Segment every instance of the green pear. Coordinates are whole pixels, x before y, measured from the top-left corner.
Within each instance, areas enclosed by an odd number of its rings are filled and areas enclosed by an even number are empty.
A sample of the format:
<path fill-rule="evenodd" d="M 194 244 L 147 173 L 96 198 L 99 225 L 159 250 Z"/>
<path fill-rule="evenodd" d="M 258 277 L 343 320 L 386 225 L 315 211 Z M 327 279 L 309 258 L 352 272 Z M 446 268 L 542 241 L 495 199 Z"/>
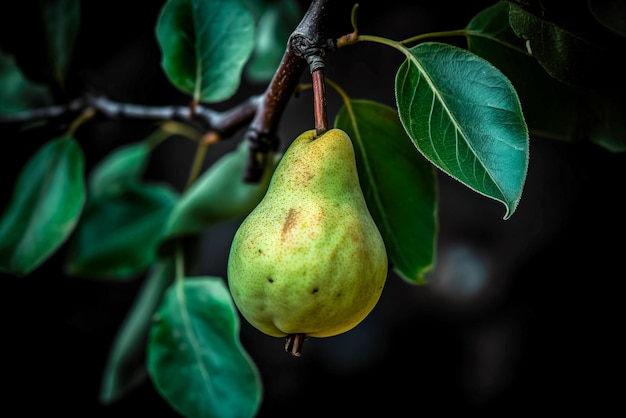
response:
<path fill-rule="evenodd" d="M 228 283 L 235 303 L 244 318 L 263 333 L 277 337 L 297 337 L 328 337 L 338 335 L 354 328 L 372 311 L 382 294 L 388 271 L 388 261 L 383 239 L 368 210 L 359 182 L 353 146 L 349 136 L 341 129 L 332 129 L 317 137 L 314 130 L 304 132 L 291 143 L 276 168 L 264 197 L 240 225 L 232 242 L 228 263 Z"/>

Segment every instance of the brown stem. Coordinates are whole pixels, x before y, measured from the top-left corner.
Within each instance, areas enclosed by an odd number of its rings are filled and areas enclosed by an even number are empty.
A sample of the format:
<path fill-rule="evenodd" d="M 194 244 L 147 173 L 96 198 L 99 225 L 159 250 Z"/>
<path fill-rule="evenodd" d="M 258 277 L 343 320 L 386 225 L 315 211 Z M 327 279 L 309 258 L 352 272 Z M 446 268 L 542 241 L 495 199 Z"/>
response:
<path fill-rule="evenodd" d="M 326 111 L 326 100 L 324 78 L 324 71 L 322 66 L 316 70 L 312 72 L 312 78 L 314 101 L 314 108 L 315 124 L 316 136 L 320 136 L 328 130 L 328 127 Z"/>
<path fill-rule="evenodd" d="M 302 333 L 298 333 L 296 334 L 290 334 L 286 337 L 285 350 L 292 355 L 296 357 L 301 357 L 303 345 L 306 338 L 306 334 Z"/>

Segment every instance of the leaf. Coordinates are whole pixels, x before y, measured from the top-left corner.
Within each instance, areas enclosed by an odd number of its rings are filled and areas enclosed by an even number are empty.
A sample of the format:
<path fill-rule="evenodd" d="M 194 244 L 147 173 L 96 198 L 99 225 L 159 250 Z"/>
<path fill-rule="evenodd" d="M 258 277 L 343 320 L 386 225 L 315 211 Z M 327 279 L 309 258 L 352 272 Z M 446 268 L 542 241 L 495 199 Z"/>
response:
<path fill-rule="evenodd" d="M 47 57 L 49 61 L 49 67 L 53 78 L 59 86 L 64 86 L 66 77 L 72 60 L 72 55 L 80 24 L 80 0 L 58 0 L 53 2 L 38 2 L 41 8 L 42 18 L 44 24 L 45 40 L 47 41 L 49 54 Z"/>
<path fill-rule="evenodd" d="M 299 22 L 301 15 L 300 6 L 292 0 L 283 0 L 267 6 L 257 21 L 257 35 L 254 49 L 251 57 L 245 68 L 246 77 L 253 82 L 267 82 L 272 78 L 281 61 L 286 49 L 288 38 Z"/>
<path fill-rule="evenodd" d="M 84 171 L 84 156 L 78 143 L 71 137 L 62 137 L 50 141 L 39 149 L 24 166 L 16 182 L 12 197 L 0 221 L 0 270 L 9 272 L 18 276 L 24 276 L 39 266 L 63 244 L 72 232 L 81 214 L 85 198 Z"/>
<path fill-rule="evenodd" d="M 437 185 L 434 167 L 417 151 L 405 132 L 394 109 L 378 103 L 365 100 L 353 100 L 339 110 L 333 126 L 344 130 L 351 138 L 355 146 L 359 176 L 368 207 L 383 237 L 390 261 L 398 274 L 405 280 L 412 283 L 425 283 L 424 275 L 434 267 L 435 246 L 437 231 Z"/>
<path fill-rule="evenodd" d="M 9 18 L 2 22 L 0 26 L 0 47 L 15 57 L 16 62 L 25 76 L 33 82 L 44 84 L 50 86 L 57 92 L 63 91 L 71 63 L 80 23 L 80 0 L 60 0 L 56 1 L 18 2 L 12 3 L 10 13 L 5 13 Z"/>
<path fill-rule="evenodd" d="M 528 133 L 517 94 L 510 82 L 497 68 L 478 56 L 454 46 L 437 43 L 423 43 L 410 49 L 411 57 L 402 64 L 396 75 L 396 99 L 400 119 L 406 131 L 422 154 L 439 168 L 475 191 L 503 203 L 507 209 L 504 219 L 508 219 L 514 212 L 520 200 L 527 173 L 529 152 Z"/>
<path fill-rule="evenodd" d="M 537 10 L 511 2 L 509 6 L 509 22 L 516 35 L 524 39 L 531 50 L 532 54 L 551 76 L 564 83 L 575 86 L 593 88 L 613 88 L 615 83 L 622 82 L 623 72 L 615 58 L 616 51 L 624 50 L 626 43 L 623 38 L 609 31 L 602 32 L 603 28 L 593 19 L 587 7 L 581 8 L 575 3 L 566 7 L 558 5 L 548 10 L 547 16 L 561 19 L 552 21 L 547 18 L 545 10 Z"/>
<path fill-rule="evenodd" d="M 26 79 L 16 64 L 13 57 L 5 54 L 0 51 L 0 113 L 8 114 L 25 110 L 32 108 L 48 106 L 53 103 L 52 97 L 49 89 L 41 84 L 33 83 Z"/>
<path fill-rule="evenodd" d="M 244 141 L 234 150 L 224 155 L 199 177 L 196 181 L 180 198 L 169 217 L 161 246 L 158 254 L 165 254 L 171 251 L 171 245 L 174 238 L 200 233 L 212 226 L 224 221 L 248 214 L 260 201 L 264 196 L 279 158 L 269 156 L 270 160 L 260 181 L 256 184 L 244 183 L 243 178 L 247 162 L 247 142 Z"/>
<path fill-rule="evenodd" d="M 166 290 L 173 281 L 174 275 L 173 260 L 165 260 L 154 263 L 134 303 L 119 329 L 116 335 L 107 359 L 102 378 L 99 396 L 100 402 L 106 405 L 116 402 L 142 383 L 148 376 L 146 368 L 146 350 L 149 332 L 152 322 L 152 318 L 162 300 Z"/>
<path fill-rule="evenodd" d="M 626 105 L 619 94 L 609 94 L 605 92 L 596 92 L 573 88 L 551 77 L 533 56 L 529 54 L 524 40 L 516 36 L 509 24 L 507 2 L 501 1 L 483 11 L 474 17 L 467 27 L 469 50 L 487 60 L 500 69 L 514 85 L 521 101 L 525 119 L 531 132 L 545 137 L 572 142 L 581 141 L 592 141 L 612 151 L 626 151 L 626 124 L 622 116 L 626 111 Z"/>
<path fill-rule="evenodd" d="M 120 192 L 131 184 L 140 180 L 146 166 L 151 149 L 148 143 L 144 141 L 141 142 L 122 145 L 112 152 L 94 168 L 90 176 L 89 183 L 89 189 L 93 197 L 96 198 L 103 196 L 116 194 Z"/>
<path fill-rule="evenodd" d="M 167 218 L 177 198 L 176 194 L 168 188 L 162 186 L 141 184 L 133 184 L 117 194 L 89 200 L 80 223 L 70 243 L 66 268 L 70 275 L 94 278 L 130 278 L 142 272 L 154 261 L 158 244 Z"/>
<path fill-rule="evenodd" d="M 180 90 L 193 96 L 195 101 L 218 102 L 233 96 L 239 85 L 244 65 L 251 53 L 254 43 L 254 18 L 241 0 L 168 0 L 161 11 L 156 28 L 157 37 L 162 53 L 162 65 L 169 79 Z"/>
<path fill-rule="evenodd" d="M 510 79 L 519 95 L 524 111 L 524 116 L 530 130 L 537 134 L 555 139 L 575 141 L 581 139 L 583 133 L 576 122 L 577 107 L 570 104 L 576 99 L 573 91 L 547 74 L 534 58 L 528 54 L 524 40 L 515 35 L 508 23 L 508 2 L 501 1 L 476 15 L 467 27 L 469 50 L 487 60 L 497 67 Z"/>
<path fill-rule="evenodd" d="M 150 333 L 148 351 L 148 372 L 157 390 L 175 409 L 188 418 L 200 417 L 205 418 L 254 417 L 257 411 L 262 397 L 262 386 L 258 370 L 238 340 L 239 324 L 238 315 L 228 290 L 221 278 L 211 277 L 178 279 L 167 292 Z"/>

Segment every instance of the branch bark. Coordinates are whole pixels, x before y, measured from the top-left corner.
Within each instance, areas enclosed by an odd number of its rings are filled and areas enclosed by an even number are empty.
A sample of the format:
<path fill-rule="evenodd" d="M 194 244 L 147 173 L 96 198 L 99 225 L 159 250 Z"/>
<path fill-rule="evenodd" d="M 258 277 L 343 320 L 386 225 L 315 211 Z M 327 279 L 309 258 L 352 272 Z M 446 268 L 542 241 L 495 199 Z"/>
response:
<path fill-rule="evenodd" d="M 202 130 L 218 132 L 222 137 L 228 137 L 238 129 L 251 121 L 258 108 L 261 101 L 261 96 L 253 96 L 233 107 L 223 112 L 216 111 L 198 104 L 192 113 L 188 106 L 148 106 L 116 102 L 101 96 L 86 96 L 74 100 L 67 104 L 34 109 L 13 114 L 0 115 L 0 124 L 20 123 L 44 119 L 52 119 L 80 113 L 86 109 L 91 108 L 101 115 L 109 119 L 175 120 L 195 125 Z"/>
<path fill-rule="evenodd" d="M 298 26 L 290 36 L 285 53 L 275 74 L 264 94 L 263 99 L 246 135 L 250 145 L 249 159 L 244 181 L 253 183 L 258 181 L 266 163 L 268 151 L 277 149 L 278 141 L 276 136 L 280 119 L 289 100 L 292 96 L 307 63 L 312 71 L 323 67 L 323 59 L 324 50 L 328 45 L 324 37 L 325 14 L 328 0 L 313 0 Z"/>

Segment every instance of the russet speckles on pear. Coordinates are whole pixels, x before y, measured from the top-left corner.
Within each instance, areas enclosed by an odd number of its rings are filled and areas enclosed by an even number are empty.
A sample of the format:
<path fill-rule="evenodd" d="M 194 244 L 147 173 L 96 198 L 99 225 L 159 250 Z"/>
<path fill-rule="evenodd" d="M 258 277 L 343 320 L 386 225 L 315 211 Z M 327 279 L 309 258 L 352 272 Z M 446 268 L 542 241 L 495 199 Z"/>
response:
<path fill-rule="evenodd" d="M 228 282 L 236 305 L 244 318 L 261 331 L 275 337 L 288 337 L 288 343 L 299 335 L 309 337 L 328 337 L 348 331 L 360 323 L 374 308 L 383 290 L 387 274 L 387 256 L 382 238 L 368 210 L 360 187 L 351 139 L 341 130 L 331 129 L 316 139 L 314 130 L 305 132 L 293 141 L 283 156 L 273 176 L 265 197 L 241 224 L 234 237 L 228 263 Z"/>

